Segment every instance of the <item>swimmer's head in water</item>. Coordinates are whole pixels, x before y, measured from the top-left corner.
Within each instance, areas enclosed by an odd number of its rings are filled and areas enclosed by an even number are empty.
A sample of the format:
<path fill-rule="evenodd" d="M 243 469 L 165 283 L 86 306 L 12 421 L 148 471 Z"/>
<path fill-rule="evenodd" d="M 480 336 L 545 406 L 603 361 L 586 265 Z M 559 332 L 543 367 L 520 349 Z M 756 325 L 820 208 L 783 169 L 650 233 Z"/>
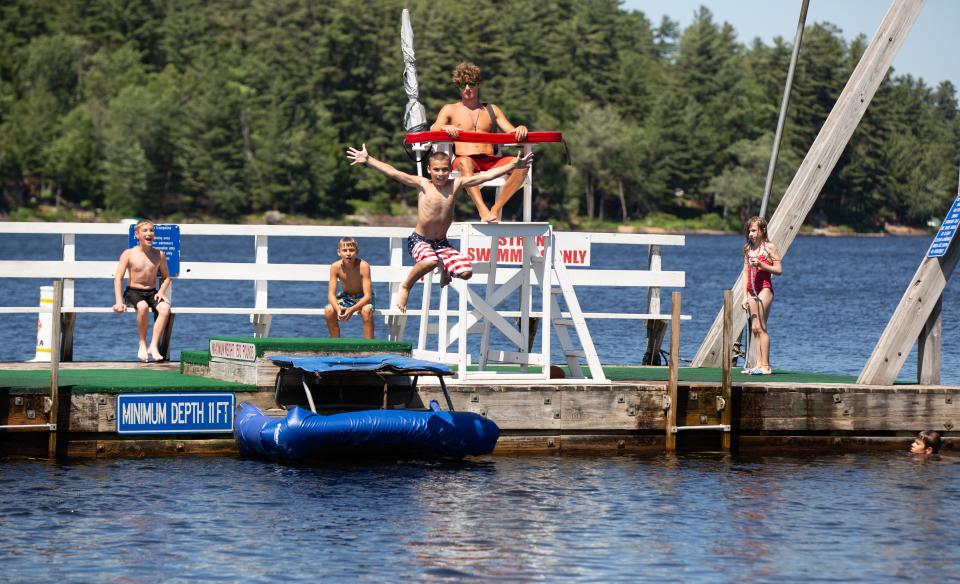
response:
<path fill-rule="evenodd" d="M 941 446 L 941 436 L 937 431 L 927 430 L 919 433 L 911 446 L 910 452 L 917 454 L 939 454 Z"/>

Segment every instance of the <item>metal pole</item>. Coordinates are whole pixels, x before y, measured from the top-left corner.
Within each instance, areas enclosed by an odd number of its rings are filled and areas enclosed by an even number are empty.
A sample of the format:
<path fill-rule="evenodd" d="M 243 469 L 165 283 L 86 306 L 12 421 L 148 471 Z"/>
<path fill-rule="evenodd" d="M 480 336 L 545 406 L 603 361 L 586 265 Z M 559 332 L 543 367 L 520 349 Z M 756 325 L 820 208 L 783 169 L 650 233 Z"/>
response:
<path fill-rule="evenodd" d="M 793 49 L 783 96 L 766 179 L 759 216 L 766 217 L 767 204 L 771 193 L 776 163 L 788 106 L 796 64 L 804 30 L 809 0 L 803 0 Z"/>

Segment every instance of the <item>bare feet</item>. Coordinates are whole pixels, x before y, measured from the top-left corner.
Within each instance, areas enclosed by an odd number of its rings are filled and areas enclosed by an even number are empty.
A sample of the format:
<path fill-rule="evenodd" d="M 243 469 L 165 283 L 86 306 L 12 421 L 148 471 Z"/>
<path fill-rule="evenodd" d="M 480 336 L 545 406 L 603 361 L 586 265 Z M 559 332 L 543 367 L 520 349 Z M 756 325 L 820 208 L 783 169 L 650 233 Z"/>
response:
<path fill-rule="evenodd" d="M 158 348 L 151 346 L 148 351 L 153 360 L 159 362 L 164 360 L 163 355 L 159 352 Z"/>
<path fill-rule="evenodd" d="M 397 299 L 397 307 L 401 313 L 405 313 L 407 309 L 407 303 L 410 290 L 402 284 L 399 288 L 399 291 Z"/>
<path fill-rule="evenodd" d="M 502 209 L 498 208 L 494 205 L 490 210 L 491 214 L 493 218 L 491 219 L 484 219 L 484 221 L 491 222 L 499 222 L 502 214 Z"/>
<path fill-rule="evenodd" d="M 148 352 L 147 348 L 145 344 L 141 343 L 138 350 L 138 359 L 142 362 L 148 362 Z"/>
<path fill-rule="evenodd" d="M 440 284 L 441 288 L 446 286 L 450 283 L 452 278 L 450 274 L 445 269 L 441 268 L 441 273 Z"/>
<path fill-rule="evenodd" d="M 485 213 L 480 213 L 481 221 L 486 222 L 496 222 L 499 220 L 496 214 L 490 211 L 486 211 Z"/>

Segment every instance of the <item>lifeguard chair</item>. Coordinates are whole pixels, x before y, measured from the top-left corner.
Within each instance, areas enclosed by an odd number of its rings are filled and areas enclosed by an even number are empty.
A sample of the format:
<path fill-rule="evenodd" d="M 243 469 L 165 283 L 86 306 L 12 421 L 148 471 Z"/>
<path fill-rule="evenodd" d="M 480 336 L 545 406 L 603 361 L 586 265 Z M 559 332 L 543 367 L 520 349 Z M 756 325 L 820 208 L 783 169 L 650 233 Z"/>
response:
<path fill-rule="evenodd" d="M 418 339 L 413 354 L 419 358 L 456 363 L 458 382 L 488 380 L 523 382 L 551 379 L 551 340 L 556 337 L 569 368 L 570 382 L 583 382 L 586 367 L 594 383 L 607 382 L 578 301 L 563 264 L 556 256 L 555 236 L 549 223 L 532 223 L 532 169 L 524 179 L 524 222 L 490 223 L 470 222 L 454 224 L 448 237 L 460 240 L 462 251 L 477 240 L 488 241 L 491 252 L 489 259 L 473 262 L 474 276 L 469 282 L 456 279 L 439 292 L 439 308 L 432 308 L 433 273 L 425 275 Z M 529 152 L 534 143 L 562 141 L 560 132 L 531 132 L 523 143 L 516 143 L 512 134 L 461 132 L 458 141 L 516 145 Z M 407 135 L 405 142 L 421 153 L 434 149 L 450 153 L 453 142 L 445 132 L 421 132 Z M 521 239 L 523 249 L 518 267 L 498 267 L 498 242 L 503 238 Z M 491 348 L 491 332 L 499 330 L 514 350 L 495 350 Z M 513 293 L 519 293 L 519 311 L 503 310 L 497 306 Z M 468 352 L 469 334 L 480 335 L 480 356 L 475 360 Z M 540 348 L 536 350 L 533 341 L 535 322 L 542 322 Z M 459 301 L 453 309 L 448 306 L 450 288 L 457 292 Z M 498 370 L 494 364 L 519 365 L 519 372 Z M 502 187 L 503 181 L 488 181 L 483 186 Z M 538 296 L 540 307 L 535 311 L 534 300 Z M 515 326 L 504 318 L 517 318 Z M 433 334 L 436 338 L 435 345 L 427 340 Z M 423 176 L 423 170 L 418 163 L 418 173 Z"/>

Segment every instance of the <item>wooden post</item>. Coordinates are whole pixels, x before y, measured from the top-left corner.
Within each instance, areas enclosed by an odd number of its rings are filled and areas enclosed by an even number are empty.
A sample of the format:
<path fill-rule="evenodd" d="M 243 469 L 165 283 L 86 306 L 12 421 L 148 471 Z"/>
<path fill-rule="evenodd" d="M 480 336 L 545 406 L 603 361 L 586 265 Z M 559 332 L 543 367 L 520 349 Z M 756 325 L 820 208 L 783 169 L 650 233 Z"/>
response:
<path fill-rule="evenodd" d="M 918 342 L 918 361 L 917 380 L 920 385 L 939 385 L 941 381 L 941 346 L 942 324 L 942 296 L 936 303 L 932 312 L 921 332 Z"/>
<path fill-rule="evenodd" d="M 63 279 L 54 281 L 54 300 L 52 310 L 51 358 L 50 365 L 51 408 L 49 415 L 49 422 L 51 426 L 48 439 L 48 457 L 55 460 L 59 454 L 57 446 L 58 442 L 58 429 L 57 424 L 59 420 L 59 373 L 61 342 L 61 313 L 63 297 Z"/>
<path fill-rule="evenodd" d="M 681 305 L 681 295 L 680 291 L 673 291 L 672 296 L 671 331 L 668 377 L 669 408 L 666 423 L 666 437 L 665 441 L 666 451 L 676 451 L 676 434 L 673 430 L 677 425 L 679 403 L 678 402 L 678 377 L 680 321 Z"/>
<path fill-rule="evenodd" d="M 769 223 L 768 232 L 769 238 L 779 249 L 781 255 L 785 255 L 840 157 L 923 6 L 925 0 L 893 0 L 890 7 L 790 184 Z M 717 315 L 692 362 L 692 367 L 718 367 L 721 359 L 722 309 Z M 744 299 L 742 273 L 733 288 L 733 302 L 739 305 Z M 746 321 L 745 314 L 736 314 L 734 318 L 735 331 L 741 331 Z"/>
<path fill-rule="evenodd" d="M 732 417 L 732 366 L 733 352 L 732 348 L 733 342 L 733 303 L 731 291 L 724 291 L 723 296 L 723 347 L 721 387 L 721 396 L 724 402 L 723 407 L 720 412 L 720 423 L 724 425 L 730 425 Z M 725 452 L 731 449 L 731 432 L 722 431 L 722 448 Z"/>
<path fill-rule="evenodd" d="M 172 312 L 169 314 L 163 330 L 159 339 L 158 340 L 158 349 L 162 356 L 163 355 L 166 360 L 170 360 L 169 348 L 172 337 L 172 331 L 176 314 Z"/>
<path fill-rule="evenodd" d="M 66 362 L 73 362 L 73 334 L 75 327 L 77 313 L 73 312 L 62 313 L 61 320 L 61 337 L 62 341 L 61 348 L 61 361 Z M 63 301 L 66 302 L 66 296 Z"/>

